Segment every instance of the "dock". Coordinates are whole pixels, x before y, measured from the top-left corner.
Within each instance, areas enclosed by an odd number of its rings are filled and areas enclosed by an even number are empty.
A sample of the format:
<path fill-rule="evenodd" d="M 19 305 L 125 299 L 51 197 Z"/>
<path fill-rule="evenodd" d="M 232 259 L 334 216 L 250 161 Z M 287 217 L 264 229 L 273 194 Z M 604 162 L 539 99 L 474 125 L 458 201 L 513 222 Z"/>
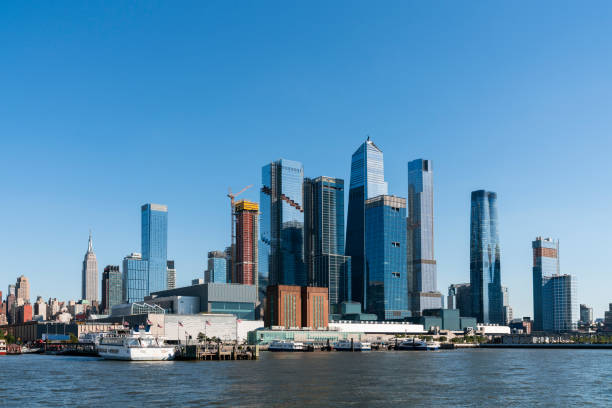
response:
<path fill-rule="evenodd" d="M 241 346 L 217 344 L 209 345 L 196 344 L 192 345 L 183 345 L 179 346 L 179 350 L 176 355 L 175 360 L 182 360 L 217 361 L 224 360 L 257 360 L 259 357 L 260 350 L 258 345 L 253 346 L 245 345 Z"/>

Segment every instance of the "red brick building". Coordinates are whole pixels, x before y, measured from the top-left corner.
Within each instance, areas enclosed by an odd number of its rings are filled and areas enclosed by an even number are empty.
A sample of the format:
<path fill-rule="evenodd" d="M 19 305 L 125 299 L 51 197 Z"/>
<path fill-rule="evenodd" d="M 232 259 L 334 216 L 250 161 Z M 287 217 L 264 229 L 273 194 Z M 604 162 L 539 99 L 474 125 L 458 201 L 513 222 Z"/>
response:
<path fill-rule="evenodd" d="M 259 230 L 258 226 L 259 204 L 245 200 L 241 200 L 235 204 L 236 226 L 235 268 L 235 282 L 242 284 L 257 285 L 258 267 L 258 238 Z"/>
<path fill-rule="evenodd" d="M 267 288 L 265 319 L 265 323 L 267 327 L 276 326 L 281 326 L 286 328 L 297 327 L 301 327 L 302 320 L 301 313 L 302 309 L 301 302 L 301 287 L 297 286 L 281 285 L 274 285 Z"/>
<path fill-rule="evenodd" d="M 306 287 L 283 285 L 274 285 L 267 288 L 265 323 L 267 327 L 276 326 L 280 326 L 285 328 L 308 327 L 315 329 L 320 328 L 326 328 L 328 325 L 329 311 L 328 288 L 320 287 Z"/>
<path fill-rule="evenodd" d="M 324 287 L 309 287 L 302 287 L 301 292 L 302 310 L 301 314 L 302 318 L 302 327 L 308 327 L 313 329 L 324 328 L 328 328 L 329 312 L 328 288 Z"/>

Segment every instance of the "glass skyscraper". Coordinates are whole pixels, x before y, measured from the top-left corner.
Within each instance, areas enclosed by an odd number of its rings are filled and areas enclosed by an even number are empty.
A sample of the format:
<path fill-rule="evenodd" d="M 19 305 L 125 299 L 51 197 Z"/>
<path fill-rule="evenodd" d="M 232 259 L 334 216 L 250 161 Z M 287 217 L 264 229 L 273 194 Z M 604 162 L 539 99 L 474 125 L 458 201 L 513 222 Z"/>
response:
<path fill-rule="evenodd" d="M 148 286 L 149 293 L 155 292 L 167 289 L 167 236 L 168 214 L 167 205 L 151 204 L 146 204 L 141 207 L 141 212 L 142 258 L 148 262 Z"/>
<path fill-rule="evenodd" d="M 168 215 L 167 206 L 158 204 L 146 204 L 141 206 L 141 254 L 134 253 L 123 260 L 123 298 L 127 303 L 140 302 L 151 293 L 167 289 L 167 237 Z"/>
<path fill-rule="evenodd" d="M 113 306 L 122 303 L 122 275 L 119 269 L 119 266 L 107 265 L 104 269 L 102 277 L 102 303 L 101 305 L 103 313 L 110 314 Z"/>
<path fill-rule="evenodd" d="M 538 237 L 532 243 L 534 265 L 533 270 L 533 292 L 534 316 L 533 331 L 553 331 L 558 332 L 576 330 L 578 318 L 578 310 L 575 277 L 566 274 L 560 275 L 559 252 L 559 242 L 551 239 Z"/>
<path fill-rule="evenodd" d="M 350 257 L 344 256 L 344 181 L 341 179 L 326 177 L 304 180 L 304 243 L 308 285 L 320 287 L 327 287 L 329 291 L 329 303 L 331 311 L 338 303 L 351 300 L 350 275 Z"/>
<path fill-rule="evenodd" d="M 407 246 L 407 263 L 409 300 L 413 316 L 420 316 L 424 309 L 437 309 L 442 307 L 442 295 L 437 290 L 437 266 L 434 257 L 433 174 L 432 164 L 430 160 L 417 159 L 408 163 L 408 195 Z"/>
<path fill-rule="evenodd" d="M 406 227 L 405 223 L 406 215 L 406 199 L 393 196 L 383 195 L 365 201 L 365 219 L 366 277 L 367 281 L 366 302 L 366 309 L 368 313 L 376 314 L 380 320 L 399 320 L 410 316 L 408 301 L 406 262 Z"/>
<path fill-rule="evenodd" d="M 226 257 L 226 253 L 222 251 L 209 251 L 208 254 L 208 262 L 207 264 L 208 268 L 205 275 L 205 283 L 228 283 L 227 280 L 228 273 L 227 272 L 228 267 Z"/>
<path fill-rule="evenodd" d="M 124 303 L 142 302 L 146 296 L 150 295 L 149 288 L 148 264 L 146 260 L 143 260 L 141 254 L 137 253 L 133 253 L 123 258 L 123 283 L 122 287 Z"/>
<path fill-rule="evenodd" d="M 351 274 L 352 288 L 351 292 L 353 300 L 361 303 L 363 308 L 365 308 L 366 281 L 365 272 L 365 201 L 371 198 L 388 194 L 388 186 L 384 179 L 384 169 L 383 152 L 369 138 L 353 153 L 351 163 L 351 173 L 347 222 L 345 255 L 351 256 Z"/>
<path fill-rule="evenodd" d="M 472 294 L 472 315 L 481 323 L 503 324 L 503 311 L 501 281 L 500 246 L 498 228 L 497 199 L 496 193 L 482 190 L 471 192 L 470 263 L 470 282 Z"/>
<path fill-rule="evenodd" d="M 283 159 L 265 165 L 262 169 L 262 185 L 260 197 L 261 218 L 260 231 L 261 244 L 259 257 L 261 261 L 259 270 L 261 278 L 259 287 L 261 291 L 265 293 L 265 285 L 294 285 L 305 286 L 307 282 L 304 261 L 304 245 L 303 174 L 303 168 L 302 163 Z"/>

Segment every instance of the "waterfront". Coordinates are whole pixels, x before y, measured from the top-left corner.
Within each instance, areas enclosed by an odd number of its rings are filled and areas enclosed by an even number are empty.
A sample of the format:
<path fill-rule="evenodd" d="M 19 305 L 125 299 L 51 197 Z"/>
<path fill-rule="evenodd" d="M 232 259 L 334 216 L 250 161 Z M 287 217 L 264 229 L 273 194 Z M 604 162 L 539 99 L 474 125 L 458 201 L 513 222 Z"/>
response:
<path fill-rule="evenodd" d="M 455 406 L 517 406 L 537 404 L 544 406 L 593 405 L 606 406 L 612 393 L 612 350 L 486 350 L 481 349 L 431 352 L 307 353 L 263 353 L 260 361 L 183 362 L 115 362 L 93 358 L 29 355 L 0 357 L 0 407 L 41 405 L 48 406 L 202 406 L 391 406 L 396 403 L 412 406 L 429 406 L 433 404 L 447 404 Z"/>

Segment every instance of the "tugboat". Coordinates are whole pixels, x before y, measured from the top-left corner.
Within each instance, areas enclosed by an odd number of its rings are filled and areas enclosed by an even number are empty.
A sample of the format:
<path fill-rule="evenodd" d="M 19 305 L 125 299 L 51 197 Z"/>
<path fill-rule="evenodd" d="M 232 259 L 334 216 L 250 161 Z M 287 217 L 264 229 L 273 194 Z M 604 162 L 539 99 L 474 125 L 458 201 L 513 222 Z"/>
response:
<path fill-rule="evenodd" d="M 398 350 L 439 350 L 440 346 L 440 343 L 435 341 L 427 341 L 413 338 L 409 340 L 405 340 L 397 346 Z"/>
<path fill-rule="evenodd" d="M 129 334 L 120 334 L 119 332 L 105 336 L 100 338 L 96 348 L 99 355 L 105 359 L 116 360 L 141 361 L 156 361 L 173 360 L 175 356 L 175 346 L 166 345 L 163 339 L 153 336 L 150 332 L 150 326 L 147 326 L 144 332 L 141 333 L 137 325 Z"/>
<path fill-rule="evenodd" d="M 272 342 L 269 346 L 268 351 L 277 352 L 298 352 L 307 351 L 307 347 L 303 343 L 290 341 L 280 340 L 282 341 L 276 341 Z"/>

